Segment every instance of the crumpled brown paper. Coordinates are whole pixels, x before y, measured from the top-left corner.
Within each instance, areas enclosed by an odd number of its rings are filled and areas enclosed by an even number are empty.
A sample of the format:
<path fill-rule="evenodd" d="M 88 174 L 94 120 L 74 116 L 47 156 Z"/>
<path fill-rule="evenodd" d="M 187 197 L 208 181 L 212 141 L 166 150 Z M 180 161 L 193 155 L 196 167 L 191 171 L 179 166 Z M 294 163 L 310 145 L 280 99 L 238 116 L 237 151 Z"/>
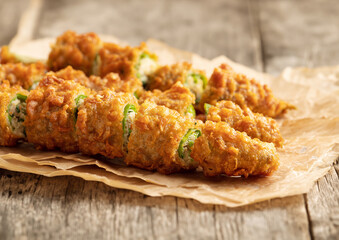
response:
<path fill-rule="evenodd" d="M 103 158 L 98 159 L 78 154 L 67 154 L 59 152 L 44 152 L 36 150 L 29 144 L 25 143 L 15 148 L 0 148 L 0 168 L 49 176 L 71 175 L 80 177 L 86 180 L 103 182 L 109 186 L 137 191 L 152 196 L 163 196 L 168 195 L 195 199 L 202 203 L 217 204 L 234 207 L 274 198 L 306 193 L 317 179 L 324 176 L 339 155 L 339 67 L 330 67 L 315 69 L 294 69 L 288 68 L 277 78 L 260 73 L 231 61 L 223 56 L 210 60 L 204 59 L 194 54 L 171 48 L 157 40 L 149 40 L 148 45 L 150 49 L 158 54 L 161 63 L 172 63 L 183 60 L 192 62 L 195 67 L 204 69 L 209 75 L 217 65 L 223 62 L 230 64 L 234 69 L 269 85 L 277 96 L 297 106 L 298 110 L 289 112 L 286 116 L 277 120 L 281 128 L 282 134 L 286 141 L 284 148 L 279 150 L 280 158 L 280 167 L 272 176 L 263 178 L 251 178 L 227 177 L 207 178 L 203 176 L 201 172 L 181 174 L 165 175 L 125 166 L 121 159 L 112 160 Z M 11 47 L 15 52 L 46 60 L 52 39 L 40 39 Z M 103 40 L 116 42 L 119 40 L 105 35 Z"/>

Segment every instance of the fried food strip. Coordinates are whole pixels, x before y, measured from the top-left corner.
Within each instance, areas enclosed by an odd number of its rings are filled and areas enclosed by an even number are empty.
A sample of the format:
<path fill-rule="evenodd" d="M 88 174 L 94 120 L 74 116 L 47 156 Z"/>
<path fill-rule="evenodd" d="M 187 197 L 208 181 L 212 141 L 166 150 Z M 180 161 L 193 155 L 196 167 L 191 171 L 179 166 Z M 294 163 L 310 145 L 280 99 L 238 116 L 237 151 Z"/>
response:
<path fill-rule="evenodd" d="M 184 116 L 189 116 L 195 119 L 195 110 L 193 106 L 195 102 L 195 97 L 188 88 L 184 87 L 181 82 L 177 82 L 169 89 L 163 92 L 159 90 L 148 91 L 143 94 L 139 100 L 139 103 L 143 103 L 147 100 L 150 100 L 154 102 L 158 105 L 164 106 L 171 109 L 175 110 Z"/>
<path fill-rule="evenodd" d="M 236 73 L 226 64 L 222 64 L 221 66 L 215 69 L 209 81 L 206 89 L 203 94 L 199 107 L 202 112 L 203 110 L 205 102 L 215 106 L 217 101 L 224 100 L 230 100 L 241 106 L 242 108 L 246 106 L 250 108 L 254 112 L 261 113 L 266 116 L 273 117 L 279 116 L 285 113 L 290 109 L 295 109 L 295 107 L 275 97 L 272 92 L 266 85 L 262 85 L 253 79 L 249 79 L 244 75 Z"/>
<path fill-rule="evenodd" d="M 4 83 L 0 85 L 0 146 L 15 146 L 19 140 L 25 139 L 25 128 L 23 124 L 26 114 L 26 101 L 28 92 L 19 86 L 10 87 L 9 81 L 5 81 Z"/>
<path fill-rule="evenodd" d="M 105 90 L 93 96 L 86 98 L 79 109 L 78 118 L 76 125 L 80 152 L 90 155 L 100 154 L 109 158 L 122 157 L 126 154 L 128 139 L 132 126 L 135 115 L 139 107 L 137 99 L 130 93 L 117 93 L 110 90 Z"/>
<path fill-rule="evenodd" d="M 137 78 L 144 84 L 146 84 L 148 80 L 148 76 L 155 71 L 158 66 L 157 63 L 157 56 L 149 52 L 146 47 L 146 43 L 142 43 L 139 47 L 131 47 L 129 46 L 123 47 L 113 43 L 104 43 L 103 47 L 99 52 L 99 71 L 98 75 L 103 77 L 112 72 L 114 73 L 118 73 L 121 79 L 126 80 Z"/>
<path fill-rule="evenodd" d="M 232 101 L 227 101 L 223 100 L 216 103 L 216 106 L 211 106 L 205 105 L 206 119 L 214 122 L 218 122 L 222 121 L 226 122 L 233 128 L 238 131 L 242 132 L 246 132 L 249 137 L 253 138 L 257 138 L 265 142 L 270 142 L 274 143 L 276 147 L 281 147 L 284 141 L 281 135 L 277 124 L 275 120 L 271 118 L 266 117 L 259 113 L 253 113 L 247 106 L 242 109 Z"/>
<path fill-rule="evenodd" d="M 79 34 L 79 35 L 72 31 L 67 31 L 56 39 L 56 43 L 52 47 L 51 51 L 48 58 L 48 63 L 49 70 L 57 71 L 66 67 L 69 65 L 76 69 L 81 70 L 88 76 L 93 74 L 95 68 L 99 50 L 103 45 L 103 44 L 99 37 L 94 33 Z"/>
<path fill-rule="evenodd" d="M 200 132 L 196 127 L 193 119 L 183 117 L 177 112 L 163 106 L 159 106 L 150 101 L 146 101 L 141 105 L 138 113 L 136 116 L 132 132 L 129 139 L 128 148 L 128 153 L 125 162 L 129 165 L 149 170 L 155 170 L 161 173 L 166 174 L 183 171 L 194 170 L 199 165 L 190 157 L 191 147 L 193 146 L 195 139 L 199 136 Z"/>
<path fill-rule="evenodd" d="M 271 143 L 262 142 L 257 139 L 252 139 L 245 133 L 239 132 L 232 128 L 225 122 L 217 122 L 207 121 L 202 130 L 202 136 L 195 141 L 191 155 L 192 158 L 199 163 L 203 170 L 205 176 L 217 176 L 223 174 L 230 176 L 242 176 L 246 177 L 250 176 L 265 176 L 269 175 L 276 170 L 279 164 L 279 159 L 274 145 Z"/>
<path fill-rule="evenodd" d="M 37 63 L 28 64 L 18 63 L 13 63 L 1 64 L 0 67 L 0 83 L 4 81 L 4 80 L 8 80 L 9 81 L 11 86 L 18 85 L 22 87 L 27 90 L 34 88 L 43 77 L 46 72 L 46 67 L 43 63 L 39 62 L 35 62 Z"/>
<path fill-rule="evenodd" d="M 207 84 L 207 79 L 204 72 L 200 70 L 194 69 L 193 70 L 192 65 L 186 62 L 181 63 L 177 63 L 169 66 L 167 65 L 161 67 L 150 76 L 149 82 L 147 86 L 151 90 L 157 89 L 163 91 L 170 89 L 176 82 L 180 82 L 190 89 L 191 92 L 195 95 L 196 99 L 196 103 L 199 103 L 203 92 Z"/>
<path fill-rule="evenodd" d="M 65 152 L 78 152 L 78 140 L 75 128 L 79 106 L 82 104 L 84 99 L 91 94 L 91 90 L 73 81 L 68 81 L 52 76 L 47 75 L 40 83 L 38 87 L 30 92 L 27 101 L 27 114 L 25 122 L 26 131 L 28 142 L 33 143 L 40 149 L 46 149 L 50 150 L 59 149 Z"/>

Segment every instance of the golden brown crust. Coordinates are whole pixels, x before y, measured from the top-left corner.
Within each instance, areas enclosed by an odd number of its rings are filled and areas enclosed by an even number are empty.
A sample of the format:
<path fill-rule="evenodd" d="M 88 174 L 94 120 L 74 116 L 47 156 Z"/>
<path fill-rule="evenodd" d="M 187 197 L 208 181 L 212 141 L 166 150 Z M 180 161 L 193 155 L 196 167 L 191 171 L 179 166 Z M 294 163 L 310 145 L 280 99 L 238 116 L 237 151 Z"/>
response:
<path fill-rule="evenodd" d="M 247 106 L 254 112 L 258 112 L 270 117 L 276 117 L 283 114 L 290 109 L 295 109 L 295 107 L 275 97 L 272 92 L 266 85 L 262 85 L 253 79 L 249 79 L 244 75 L 236 73 L 226 64 L 222 64 L 220 67 L 215 69 L 208 83 L 207 89 L 204 92 L 199 107 L 202 112 L 203 110 L 204 103 L 215 105 L 217 101 L 224 100 L 229 100 L 234 102 L 242 107 Z"/>
<path fill-rule="evenodd" d="M 129 139 L 128 152 L 125 162 L 130 165 L 149 170 L 156 170 L 161 173 L 166 174 L 188 170 L 194 170 L 198 165 L 194 162 L 185 162 L 179 157 L 177 151 L 181 140 L 188 130 L 189 129 L 194 127 L 194 120 L 183 117 L 177 112 L 163 106 L 159 106 L 152 102 L 147 101 L 141 105 L 134 123 L 134 127 Z"/>
<path fill-rule="evenodd" d="M 66 67 L 69 65 L 76 69 L 81 70 L 88 76 L 92 73 L 93 65 L 99 50 L 102 46 L 102 43 L 99 37 L 94 33 L 79 34 L 79 35 L 72 31 L 66 31 L 65 33 L 57 38 L 56 43 L 52 47 L 51 51 L 48 58 L 48 64 L 49 70 L 57 71 Z"/>
<path fill-rule="evenodd" d="M 210 106 L 206 119 L 214 122 L 218 122 L 222 121 L 227 122 L 230 126 L 236 130 L 241 132 L 245 132 L 252 138 L 257 138 L 265 142 L 270 142 L 274 143 L 276 147 L 281 147 L 284 141 L 281 135 L 277 124 L 275 120 L 269 117 L 266 117 L 259 113 L 254 113 L 248 108 L 246 106 L 242 109 L 232 101 L 225 101 L 225 100 L 217 102 L 216 106 Z"/>
<path fill-rule="evenodd" d="M 136 76 L 136 72 L 135 65 L 139 58 L 140 53 L 142 52 L 146 45 L 142 45 L 138 48 L 135 48 L 128 46 L 123 47 L 119 45 L 112 43 L 104 43 L 102 48 L 99 52 L 101 62 L 100 67 L 100 76 L 103 77 L 112 72 L 114 73 L 118 73 L 121 79 L 126 80 L 124 79 L 135 78 Z"/>
<path fill-rule="evenodd" d="M 79 142 L 79 147 L 81 152 L 90 155 L 101 154 L 109 158 L 120 157 L 124 157 L 123 144 L 123 133 L 122 122 L 124 115 L 124 109 L 127 104 L 132 104 L 138 109 L 139 108 L 137 100 L 131 93 L 116 93 L 109 90 L 105 90 L 93 96 L 86 98 L 83 105 L 79 109 L 77 124 L 76 125 Z"/>
<path fill-rule="evenodd" d="M 192 69 L 192 65 L 191 64 L 186 62 L 181 62 L 183 63 L 178 63 L 171 65 L 166 65 L 159 68 L 155 73 L 150 76 L 150 79 L 148 84 L 148 88 L 151 90 L 157 89 L 163 91 L 170 89 L 176 82 L 181 82 L 183 85 L 185 81 L 188 74 Z"/>
<path fill-rule="evenodd" d="M 90 90 L 73 81 L 68 81 L 52 76 L 46 76 L 39 84 L 38 88 L 31 91 L 27 100 L 27 114 L 25 124 L 28 141 L 35 144 L 39 148 L 44 148 L 50 150 L 59 149 L 65 152 L 78 152 L 78 141 L 75 130 L 75 98 L 81 94 L 88 96 L 92 93 Z"/>
<path fill-rule="evenodd" d="M 0 146 L 14 146 L 16 145 L 18 141 L 22 139 L 22 137 L 16 136 L 12 131 L 9 123 L 7 110 L 8 106 L 11 101 L 18 93 L 22 94 L 26 96 L 28 95 L 28 92 L 23 89 L 19 86 L 15 86 L 11 87 L 9 82 L 8 81 L 4 81 L 0 86 L 0 140 Z"/>
<path fill-rule="evenodd" d="M 246 135 L 248 134 L 234 130 L 227 123 L 223 122 L 214 123 L 216 122 L 206 121 L 202 132 L 202 136 L 195 141 L 191 155 L 195 161 L 199 162 L 206 176 L 217 176 L 223 174 L 230 176 L 265 176 L 269 175 L 276 170 L 279 164 L 279 160 L 278 155 L 274 146 L 272 143 L 266 143 L 256 139 L 252 139 Z"/>
<path fill-rule="evenodd" d="M 28 89 L 32 86 L 34 82 L 39 81 L 41 80 L 46 71 L 46 67 L 44 64 L 40 62 L 36 62 L 36 63 L 29 64 L 17 63 L 13 63 L 1 64 L 0 67 L 0 83 L 5 80 L 9 81 L 11 86 L 18 85 L 24 88 L 24 89 Z"/>
<path fill-rule="evenodd" d="M 146 100 L 150 100 L 154 102 L 158 105 L 164 106 L 171 109 L 175 110 L 184 116 L 187 115 L 187 110 L 189 106 L 194 104 L 195 102 L 195 97 L 188 88 L 184 87 L 181 82 L 178 82 L 175 84 L 169 89 L 163 92 L 159 90 L 155 90 L 151 92 L 149 91 L 146 92 L 140 97 L 139 102 L 140 104 L 146 101 Z"/>
<path fill-rule="evenodd" d="M 131 78 L 123 80 L 121 79 L 117 73 L 109 73 L 101 80 L 105 83 L 105 87 L 109 89 L 113 89 L 117 92 L 135 93 L 138 96 L 142 95 L 143 91 L 143 89 L 141 81 L 137 78 Z"/>

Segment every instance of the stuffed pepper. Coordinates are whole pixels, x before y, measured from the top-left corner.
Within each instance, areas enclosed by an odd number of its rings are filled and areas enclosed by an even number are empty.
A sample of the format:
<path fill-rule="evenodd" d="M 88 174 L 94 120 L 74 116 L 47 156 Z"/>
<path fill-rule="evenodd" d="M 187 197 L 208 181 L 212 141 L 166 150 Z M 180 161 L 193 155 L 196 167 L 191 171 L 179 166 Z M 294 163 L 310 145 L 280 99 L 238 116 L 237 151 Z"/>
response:
<path fill-rule="evenodd" d="M 214 122 L 218 122 L 222 121 L 226 122 L 233 128 L 238 131 L 242 132 L 246 132 L 249 137 L 253 138 L 257 138 L 265 142 L 270 142 L 274 143 L 276 147 L 281 147 L 284 141 L 281 135 L 276 121 L 270 117 L 266 117 L 259 113 L 254 113 L 246 106 L 242 109 L 232 101 L 224 101 L 217 102 L 215 106 L 210 105 L 206 103 L 204 107 L 205 107 L 206 119 Z"/>
<path fill-rule="evenodd" d="M 196 125 L 194 120 L 190 118 L 184 117 L 176 111 L 163 106 L 159 106 L 150 101 L 145 101 L 140 107 L 135 119 L 132 131 L 129 138 L 128 149 L 128 153 L 125 162 L 129 165 L 149 170 L 155 170 L 161 173 L 166 174 L 183 171 L 195 170 L 199 164 L 190 157 L 193 144 L 200 135 L 199 123 Z"/>
<path fill-rule="evenodd" d="M 218 122 L 206 121 L 202 129 L 202 134 L 195 142 L 192 150 L 191 157 L 200 164 L 206 176 L 216 176 L 224 174 L 228 176 L 265 176 L 269 175 L 279 167 L 279 161 L 278 154 L 273 144 L 260 141 L 259 139 L 251 139 L 246 133 L 237 131 L 231 127 L 225 122 Z"/>
<path fill-rule="evenodd" d="M 250 108 L 254 112 L 261 113 L 266 116 L 273 117 L 279 116 L 285 113 L 290 109 L 295 109 L 295 107 L 275 97 L 270 89 L 266 85 L 262 85 L 253 79 L 249 79 L 244 75 L 236 73 L 226 64 L 222 64 L 221 66 L 215 69 L 209 81 L 206 89 L 203 94 L 199 107 L 202 112 L 205 103 L 215 105 L 217 101 L 224 100 L 229 100 L 234 102 L 242 108 L 246 106 Z"/>
<path fill-rule="evenodd" d="M 203 92 L 206 87 L 207 83 L 207 79 L 205 74 L 203 71 L 192 68 L 192 65 L 186 62 L 182 62 L 184 63 L 179 63 L 168 66 L 168 65 L 159 68 L 155 73 L 150 76 L 149 84 L 147 85 L 150 90 L 158 89 L 162 91 L 168 90 L 170 88 L 177 82 L 181 82 L 185 86 L 190 89 L 191 92 L 195 95 L 196 99 L 196 103 L 199 103 Z"/>
<path fill-rule="evenodd" d="M 105 90 L 85 99 L 83 104 L 80 108 L 78 114 L 78 118 L 76 126 L 79 143 L 80 152 L 90 155 L 100 154 L 110 158 L 119 157 L 123 157 L 128 151 L 127 147 L 130 133 L 131 133 L 134 119 L 139 107 L 137 99 L 130 93 L 117 93 L 110 90 Z"/>
<path fill-rule="evenodd" d="M 164 106 L 169 108 L 175 110 L 184 116 L 189 116 L 195 118 L 196 114 L 193 106 L 195 102 L 195 98 L 194 94 L 192 94 L 188 88 L 183 86 L 181 82 L 177 82 L 169 89 L 163 92 L 159 90 L 148 91 L 143 94 L 139 100 L 140 104 L 147 100 L 150 100 L 154 102 L 158 105 Z"/>
<path fill-rule="evenodd" d="M 24 123 L 26 115 L 26 103 L 28 92 L 19 86 L 10 87 L 9 81 L 5 81 L 4 83 L 0 85 L 0 146 L 15 146 L 19 140 L 25 139 L 26 135 Z"/>
<path fill-rule="evenodd" d="M 49 70 L 57 71 L 71 65 L 74 69 L 81 70 L 88 76 L 94 74 L 98 59 L 98 53 L 101 48 L 103 44 L 99 37 L 94 33 L 79 34 L 79 35 L 72 31 L 66 31 L 65 33 L 57 38 L 56 43 L 52 47 L 51 51 L 49 55 L 47 63 Z"/>
<path fill-rule="evenodd" d="M 26 132 L 28 141 L 36 145 L 40 149 L 46 149 L 50 150 L 59 149 L 65 152 L 78 152 L 78 140 L 75 127 L 77 119 L 79 107 L 83 104 L 84 99 L 91 95 L 91 90 L 73 81 L 68 81 L 52 76 L 47 75 L 39 84 L 39 85 L 36 89 L 31 91 L 27 101 L 27 114 L 25 122 Z"/>

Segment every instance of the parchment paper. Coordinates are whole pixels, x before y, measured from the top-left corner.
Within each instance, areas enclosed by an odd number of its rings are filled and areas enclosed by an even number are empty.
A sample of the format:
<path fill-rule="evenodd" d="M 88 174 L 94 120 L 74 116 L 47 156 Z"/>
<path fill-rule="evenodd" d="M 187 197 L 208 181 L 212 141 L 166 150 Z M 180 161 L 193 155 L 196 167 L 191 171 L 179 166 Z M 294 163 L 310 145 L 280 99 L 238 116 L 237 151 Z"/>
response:
<path fill-rule="evenodd" d="M 198 55 L 174 49 L 158 41 L 150 39 L 147 43 L 150 49 L 158 54 L 161 63 L 168 64 L 183 60 L 191 62 L 195 67 L 206 70 L 207 74 L 211 73 L 216 66 L 223 62 L 230 64 L 234 69 L 269 85 L 277 96 L 296 105 L 298 109 L 277 120 L 281 128 L 282 134 L 286 141 L 284 148 L 279 150 L 280 158 L 280 167 L 272 176 L 264 178 L 233 178 L 229 177 L 207 178 L 203 176 L 201 172 L 186 174 L 174 174 L 169 176 L 125 166 L 121 159 L 94 158 L 78 154 L 66 154 L 59 152 L 44 152 L 36 150 L 29 144 L 25 143 L 15 148 L 0 148 L 0 168 L 17 171 L 39 174 L 50 177 L 64 175 L 71 175 L 80 177 L 86 180 L 102 182 L 113 187 L 134 190 L 152 196 L 163 196 L 168 195 L 194 199 L 202 203 L 219 204 L 231 207 L 235 207 L 269 199 L 305 193 L 310 189 L 316 180 L 325 175 L 338 156 L 339 152 L 339 67 L 328 67 L 316 69 L 294 69 L 288 68 L 277 78 L 257 72 L 244 66 L 235 63 L 223 56 L 210 60 L 199 57 Z M 11 46 L 15 52 L 40 59 L 46 59 L 49 51 L 49 45 L 55 39 L 41 39 Z M 120 42 L 117 38 L 107 36 L 101 36 L 106 41 Z"/>

